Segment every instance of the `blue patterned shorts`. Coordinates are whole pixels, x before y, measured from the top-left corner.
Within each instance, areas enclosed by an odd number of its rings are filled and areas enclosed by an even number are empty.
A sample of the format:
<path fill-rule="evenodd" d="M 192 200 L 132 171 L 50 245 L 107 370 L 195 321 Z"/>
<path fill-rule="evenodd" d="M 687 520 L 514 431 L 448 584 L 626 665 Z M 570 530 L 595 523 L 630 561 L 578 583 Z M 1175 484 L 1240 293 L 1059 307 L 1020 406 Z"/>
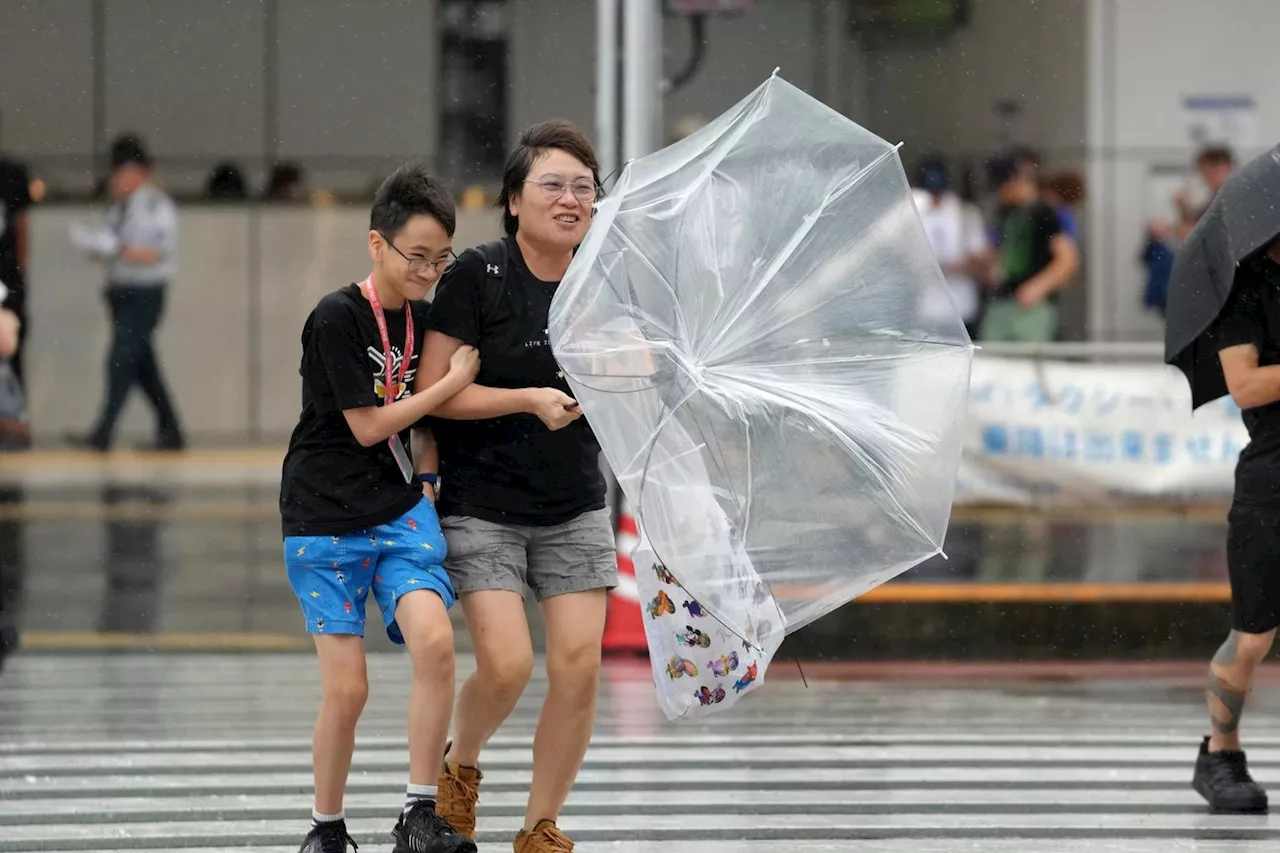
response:
<path fill-rule="evenodd" d="M 430 590 L 439 595 L 448 610 L 456 600 L 456 592 L 442 565 L 448 550 L 433 503 L 424 498 L 415 508 L 391 523 L 335 536 L 291 536 L 284 539 L 284 557 L 289 581 L 303 612 L 308 632 L 315 634 L 343 634 L 364 636 L 366 598 L 371 590 L 378 605 L 389 637 L 397 645 L 405 642 L 395 619 L 395 608 L 400 597 L 415 590 Z"/>

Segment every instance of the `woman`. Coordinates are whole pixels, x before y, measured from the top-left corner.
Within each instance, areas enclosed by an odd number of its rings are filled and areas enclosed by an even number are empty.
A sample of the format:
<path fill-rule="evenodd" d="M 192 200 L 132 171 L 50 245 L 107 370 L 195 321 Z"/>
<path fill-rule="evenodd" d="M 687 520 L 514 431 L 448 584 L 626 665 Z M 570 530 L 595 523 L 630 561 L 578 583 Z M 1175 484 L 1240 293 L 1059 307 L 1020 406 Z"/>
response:
<path fill-rule="evenodd" d="M 438 811 L 460 832 L 473 838 L 481 749 L 515 706 L 532 673 L 533 651 L 524 606 L 525 589 L 530 588 L 542 606 L 546 625 L 548 690 L 534 741 L 534 772 L 524 825 L 514 843 L 515 853 L 568 853 L 573 844 L 555 825 L 587 750 L 595 714 L 607 593 L 617 582 L 616 552 L 598 445 L 551 353 L 546 330 L 551 299 L 587 230 L 599 186 L 598 163 L 589 141 L 567 122 L 545 122 L 526 129 L 506 162 L 500 199 L 506 238 L 463 253 L 437 290 L 429 322 L 420 382 L 425 388 L 445 374 L 453 351 L 466 344 L 479 349 L 481 368 L 475 382 L 434 412 L 432 425 L 440 458 L 439 512 L 448 547 L 446 568 L 459 594 L 477 659 L 477 670 L 463 685 L 455 714 L 456 730 L 439 782 Z"/>

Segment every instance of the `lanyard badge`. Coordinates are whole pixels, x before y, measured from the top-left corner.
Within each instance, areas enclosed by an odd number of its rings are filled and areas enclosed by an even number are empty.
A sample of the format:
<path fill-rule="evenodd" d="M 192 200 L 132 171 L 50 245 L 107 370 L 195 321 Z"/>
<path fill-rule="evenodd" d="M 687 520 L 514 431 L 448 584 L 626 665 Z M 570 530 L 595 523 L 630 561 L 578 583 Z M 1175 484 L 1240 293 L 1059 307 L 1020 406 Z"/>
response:
<path fill-rule="evenodd" d="M 366 279 L 362 286 L 372 308 L 381 339 L 384 356 L 384 375 L 383 404 L 390 405 L 400 396 L 407 368 L 414 353 L 415 339 L 411 305 L 406 300 L 405 305 L 406 328 L 404 353 L 397 371 L 393 370 L 394 358 L 384 311 L 370 277 Z M 414 481 L 413 464 L 398 434 L 393 434 L 387 442 L 407 484 Z"/>

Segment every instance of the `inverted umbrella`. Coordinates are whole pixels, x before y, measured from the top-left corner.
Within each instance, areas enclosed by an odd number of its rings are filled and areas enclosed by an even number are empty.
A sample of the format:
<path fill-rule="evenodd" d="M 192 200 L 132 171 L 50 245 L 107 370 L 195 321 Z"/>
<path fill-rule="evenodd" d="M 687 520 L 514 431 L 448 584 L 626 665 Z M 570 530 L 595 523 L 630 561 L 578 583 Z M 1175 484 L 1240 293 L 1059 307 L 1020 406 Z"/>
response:
<path fill-rule="evenodd" d="M 1187 377 L 1191 388 L 1193 409 L 1228 393 L 1215 345 L 1203 337 L 1228 301 L 1239 265 L 1280 234 L 1280 145 L 1237 169 L 1219 191 L 1177 254 L 1168 287 L 1165 340 L 1166 363 L 1177 366 Z"/>
<path fill-rule="evenodd" d="M 597 213 L 552 303 L 549 326 L 550 344 L 635 514 L 652 559 L 636 557 L 653 668 L 669 716 L 723 706 L 757 685 L 785 636 L 941 551 L 952 504 L 973 349 L 958 312 L 941 318 L 920 310 L 946 288 L 895 148 L 775 75 L 708 126 L 671 146 L 627 165 Z"/>

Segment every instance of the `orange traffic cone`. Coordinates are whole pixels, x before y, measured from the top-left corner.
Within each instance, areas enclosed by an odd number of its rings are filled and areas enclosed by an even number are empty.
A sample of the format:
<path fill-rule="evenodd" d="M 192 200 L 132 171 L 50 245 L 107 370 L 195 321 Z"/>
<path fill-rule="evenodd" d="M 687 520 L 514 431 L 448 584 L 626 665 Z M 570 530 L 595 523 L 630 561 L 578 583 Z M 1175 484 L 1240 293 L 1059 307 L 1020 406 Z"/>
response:
<path fill-rule="evenodd" d="M 619 574 L 619 585 L 609 593 L 603 644 L 604 652 L 647 653 L 647 641 L 644 628 L 642 609 L 638 591 L 635 569 L 631 556 L 639 540 L 638 526 L 624 499 L 622 499 L 615 533 Z"/>

